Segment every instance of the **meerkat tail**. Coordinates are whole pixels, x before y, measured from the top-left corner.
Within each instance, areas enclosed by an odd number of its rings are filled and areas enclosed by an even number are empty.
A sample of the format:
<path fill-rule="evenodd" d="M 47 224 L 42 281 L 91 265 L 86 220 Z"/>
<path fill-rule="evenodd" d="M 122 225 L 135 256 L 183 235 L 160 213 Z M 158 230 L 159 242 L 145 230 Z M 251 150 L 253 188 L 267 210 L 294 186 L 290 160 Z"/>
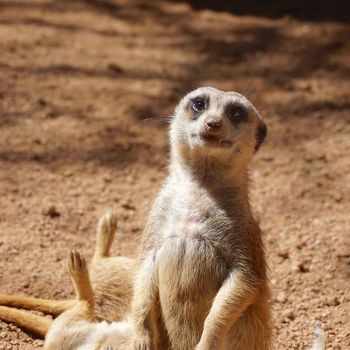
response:
<path fill-rule="evenodd" d="M 325 350 L 326 348 L 326 337 L 324 332 L 321 328 L 320 325 L 317 325 L 315 329 L 314 338 L 313 344 L 311 350 Z"/>
<path fill-rule="evenodd" d="M 93 259 L 108 257 L 109 253 L 110 247 L 112 243 L 117 226 L 117 218 L 116 214 L 109 210 L 107 213 L 103 215 L 98 224 L 97 228 L 96 243 Z"/>
<path fill-rule="evenodd" d="M 53 300 L 37 298 L 30 297 L 18 295 L 0 295 L 0 305 L 10 307 L 20 308 L 30 310 L 34 310 L 42 312 L 46 314 L 49 314 L 53 316 L 57 316 L 68 309 L 75 304 L 75 300 Z"/>
<path fill-rule="evenodd" d="M 0 306 L 0 320 L 7 322 L 12 323 L 37 335 L 44 338 L 48 330 L 51 325 L 52 321 L 43 316 L 35 315 L 27 311 L 17 310 L 18 309 L 2 306 Z"/>

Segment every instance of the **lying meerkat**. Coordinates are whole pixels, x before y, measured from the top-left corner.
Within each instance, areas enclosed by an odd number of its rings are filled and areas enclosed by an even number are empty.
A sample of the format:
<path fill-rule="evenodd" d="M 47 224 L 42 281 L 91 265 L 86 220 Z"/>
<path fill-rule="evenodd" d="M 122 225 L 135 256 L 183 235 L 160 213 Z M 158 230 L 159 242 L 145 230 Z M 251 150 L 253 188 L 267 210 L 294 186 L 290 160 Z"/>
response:
<path fill-rule="evenodd" d="M 143 238 L 134 287 L 134 295 L 132 309 L 134 333 L 134 350 L 166 349 L 179 350 L 270 350 L 271 327 L 270 318 L 270 294 L 267 280 L 265 259 L 261 231 L 252 214 L 248 194 L 249 177 L 248 166 L 254 154 L 265 139 L 267 128 L 254 106 L 243 96 L 234 92 L 226 92 L 206 86 L 190 92 L 178 104 L 170 126 L 170 137 L 171 153 L 169 173 L 149 215 Z M 314 349 L 324 349 L 316 343 Z"/>
<path fill-rule="evenodd" d="M 242 95 L 210 88 L 200 88 L 183 97 L 176 109 L 170 130 L 171 146 L 170 173 L 152 209 L 143 238 L 138 270 L 134 285 L 133 312 L 133 325 L 135 332 L 132 349 L 201 349 L 263 350 L 270 348 L 270 309 L 265 260 L 261 232 L 252 215 L 248 199 L 248 165 L 254 153 L 258 150 L 266 135 L 266 126 L 251 103 Z M 324 334 L 319 330 L 312 350 L 324 349 Z"/>
<path fill-rule="evenodd" d="M 132 286 L 135 269 L 135 260 L 125 257 L 109 257 L 109 250 L 113 240 L 117 225 L 117 219 L 114 213 L 108 211 L 100 220 L 97 227 L 96 244 L 93 258 L 89 266 L 90 275 L 94 292 L 96 319 L 111 322 L 120 321 L 130 310 L 132 294 Z M 19 308 L 41 311 L 46 314 L 57 316 L 75 305 L 75 300 L 49 300 L 16 295 L 0 295 L 0 319 L 4 321 L 11 322 L 44 338 L 52 322 L 45 317 L 32 314 L 25 311 L 14 309 Z"/>
<path fill-rule="evenodd" d="M 127 350 L 131 348 L 132 334 L 132 328 L 131 323 L 126 320 L 122 322 L 114 322 L 109 324 L 105 321 L 101 322 L 96 322 L 94 296 L 85 259 L 77 250 L 72 250 L 69 256 L 68 262 L 69 270 L 73 283 L 77 299 L 74 305 L 54 320 L 46 336 L 44 348 L 46 350 Z"/>

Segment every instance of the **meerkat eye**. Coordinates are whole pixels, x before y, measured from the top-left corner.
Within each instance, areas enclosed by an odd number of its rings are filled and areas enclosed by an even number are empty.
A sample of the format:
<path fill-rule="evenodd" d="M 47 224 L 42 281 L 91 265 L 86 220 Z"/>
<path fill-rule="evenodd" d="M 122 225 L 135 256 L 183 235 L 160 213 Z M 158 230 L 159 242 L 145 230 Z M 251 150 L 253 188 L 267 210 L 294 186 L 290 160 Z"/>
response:
<path fill-rule="evenodd" d="M 247 111 L 244 107 L 240 106 L 235 106 L 231 108 L 228 113 L 230 119 L 232 123 L 237 124 L 243 121 L 247 120 L 248 115 Z"/>
<path fill-rule="evenodd" d="M 199 97 L 192 101 L 192 110 L 196 112 L 197 113 L 201 112 L 205 110 L 207 106 L 206 102 L 203 98 Z"/>

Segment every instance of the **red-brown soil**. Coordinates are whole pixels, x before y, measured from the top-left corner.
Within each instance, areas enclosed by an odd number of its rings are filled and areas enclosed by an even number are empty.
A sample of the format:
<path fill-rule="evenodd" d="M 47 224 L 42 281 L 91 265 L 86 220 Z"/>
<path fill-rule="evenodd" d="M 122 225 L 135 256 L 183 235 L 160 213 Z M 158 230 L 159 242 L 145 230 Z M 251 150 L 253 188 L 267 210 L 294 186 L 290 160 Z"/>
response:
<path fill-rule="evenodd" d="M 107 209 L 113 208 L 119 213 L 119 230 L 113 248 L 114 253 L 134 256 L 139 236 L 152 200 L 166 172 L 168 147 L 166 124 L 148 118 L 168 116 L 178 99 L 187 91 L 198 86 L 207 85 L 248 94 L 267 122 L 269 129 L 268 140 L 256 156 L 252 166 L 252 202 L 264 232 L 274 301 L 274 321 L 275 349 L 306 349 L 311 342 L 314 325 L 319 322 L 328 335 L 328 349 L 350 349 L 350 343 L 350 99 L 350 27 L 343 18 L 295 16 L 257 12 L 220 12 L 188 3 L 143 1 L 81 0 L 1 0 L 0 5 L 0 281 L 0 293 L 18 293 L 49 298 L 67 298 L 73 295 L 65 264 L 67 251 L 75 246 L 90 256 L 93 248 L 96 221 Z M 0 322 L 0 349 L 40 349 L 43 343 L 13 326 Z"/>

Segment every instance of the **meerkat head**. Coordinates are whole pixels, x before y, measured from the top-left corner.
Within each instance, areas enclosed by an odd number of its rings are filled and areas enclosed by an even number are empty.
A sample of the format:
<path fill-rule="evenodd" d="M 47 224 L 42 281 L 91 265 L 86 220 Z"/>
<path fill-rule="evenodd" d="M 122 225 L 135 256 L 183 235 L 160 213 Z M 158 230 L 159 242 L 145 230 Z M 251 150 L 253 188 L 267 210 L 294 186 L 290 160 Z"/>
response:
<path fill-rule="evenodd" d="M 233 92 L 226 92 L 210 87 L 203 87 L 195 90 L 189 93 L 181 100 L 176 108 L 170 131 L 171 144 L 175 152 L 183 157 L 191 159 L 195 158 L 223 160 L 225 162 L 231 161 L 245 165 L 249 162 L 264 140 L 267 133 L 267 128 L 256 109 L 248 99 L 239 93 Z"/>

